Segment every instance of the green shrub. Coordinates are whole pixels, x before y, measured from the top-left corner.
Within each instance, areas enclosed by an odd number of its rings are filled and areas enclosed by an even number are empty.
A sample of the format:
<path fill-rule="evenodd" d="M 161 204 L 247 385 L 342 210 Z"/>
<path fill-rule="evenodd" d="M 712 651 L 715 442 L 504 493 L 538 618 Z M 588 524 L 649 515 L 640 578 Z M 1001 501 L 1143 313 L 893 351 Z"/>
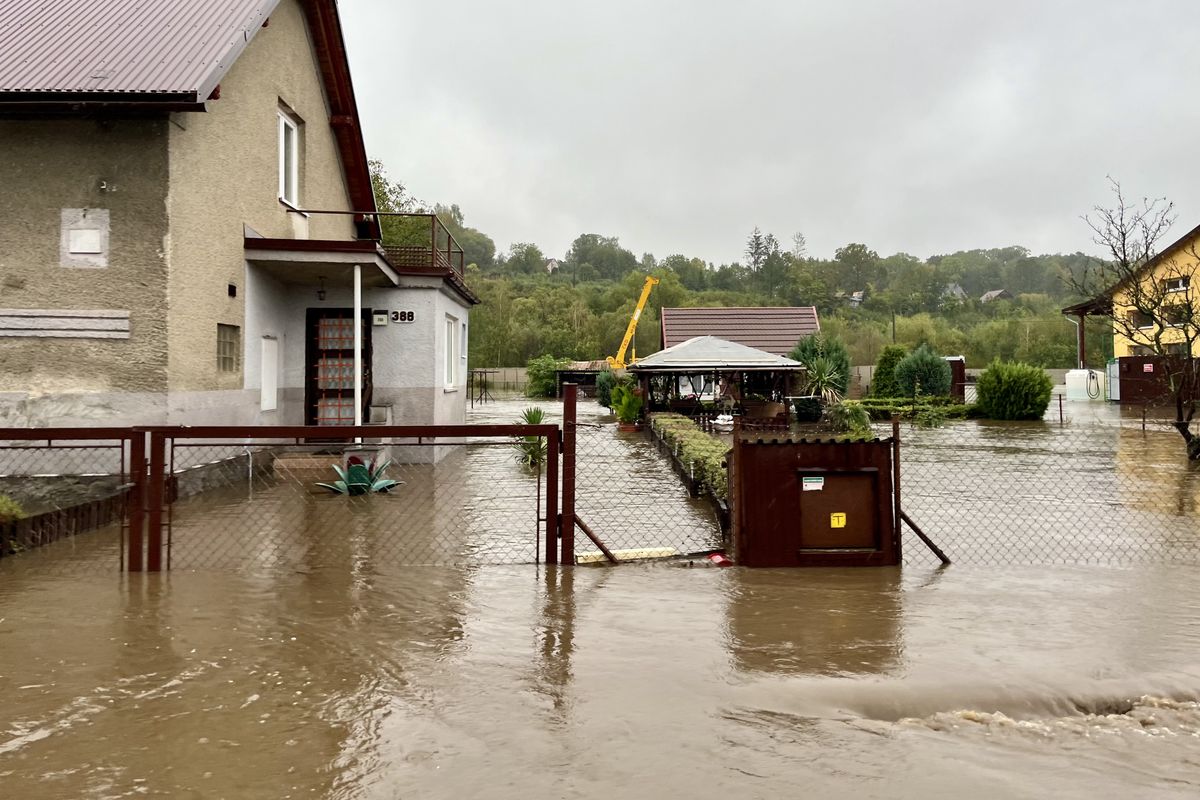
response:
<path fill-rule="evenodd" d="M 898 363 L 908 355 L 908 349 L 902 345 L 886 345 L 880 353 L 873 372 L 870 393 L 871 397 L 895 397 L 900 394 L 895 377 L 895 370 Z"/>
<path fill-rule="evenodd" d="M 550 355 L 544 355 L 530 360 L 526 365 L 527 379 L 526 394 L 531 397 L 554 397 L 557 391 L 556 371 L 567 367 L 570 363 L 569 359 L 557 359 Z"/>
<path fill-rule="evenodd" d="M 629 424 L 636 423 L 640 415 L 643 403 L 643 398 L 640 391 L 632 379 L 627 378 L 615 383 L 611 393 L 612 407 L 620 423 Z"/>
<path fill-rule="evenodd" d="M 941 358 L 927 344 L 923 344 L 898 362 L 894 371 L 895 379 L 899 396 L 910 397 L 930 395 L 940 396 L 949 394 L 951 383 L 951 369 L 949 364 Z"/>
<path fill-rule="evenodd" d="M 851 365 L 848 350 L 842 340 L 834 336 L 817 333 L 800 340 L 789 354 L 790 358 L 801 363 L 812 373 L 815 361 L 824 360 L 830 378 L 826 382 L 829 387 L 836 391 L 838 397 L 844 396 L 848 392 Z"/>
<path fill-rule="evenodd" d="M 1043 369 L 1019 362 L 1002 362 L 996 359 L 979 378 L 977 387 L 979 408 L 986 418 L 1000 420 L 1039 420 L 1043 418 L 1051 398 L 1052 382 Z"/>
<path fill-rule="evenodd" d="M 957 404 L 949 402 L 946 398 L 923 398 L 917 403 L 901 398 L 868 398 L 860 402 L 874 421 L 886 421 L 895 416 L 922 424 L 918 417 L 930 422 L 936 417 L 942 420 L 976 418 L 980 416 L 975 405 Z"/>
<path fill-rule="evenodd" d="M 820 398 L 816 397 L 801 397 L 793 399 L 793 404 L 796 420 L 802 423 L 814 423 L 820 420 L 822 413 L 822 408 Z"/>
<path fill-rule="evenodd" d="M 825 410 L 825 419 L 836 431 L 847 436 L 852 439 L 867 439 L 872 438 L 873 434 L 870 424 L 870 417 L 866 409 L 861 403 L 852 401 L 844 401 L 830 404 Z"/>
<path fill-rule="evenodd" d="M 21 505 L 7 495 L 0 495 L 0 524 L 10 523 L 25 517 L 26 515 Z"/>
<path fill-rule="evenodd" d="M 610 409 L 612 408 L 612 400 L 611 396 L 616 380 L 612 371 L 607 369 L 598 373 L 596 381 L 596 398 L 598 403 L 603 407 Z"/>
<path fill-rule="evenodd" d="M 541 436 L 523 436 L 515 438 L 514 447 L 515 451 L 514 458 L 525 467 L 538 468 L 545 462 L 548 452 L 548 446 L 546 438 Z M 527 407 L 521 414 L 520 423 L 528 425 L 539 425 L 545 422 L 545 411 L 539 407 Z"/>
<path fill-rule="evenodd" d="M 727 472 L 723 464 L 730 449 L 729 445 L 717 438 L 704 432 L 689 418 L 675 414 L 658 413 L 652 416 L 651 423 L 654 429 L 660 432 L 666 442 L 673 447 L 678 447 L 678 457 L 686 464 L 690 464 L 696 477 L 707 491 L 719 499 L 726 499 L 728 490 Z"/>

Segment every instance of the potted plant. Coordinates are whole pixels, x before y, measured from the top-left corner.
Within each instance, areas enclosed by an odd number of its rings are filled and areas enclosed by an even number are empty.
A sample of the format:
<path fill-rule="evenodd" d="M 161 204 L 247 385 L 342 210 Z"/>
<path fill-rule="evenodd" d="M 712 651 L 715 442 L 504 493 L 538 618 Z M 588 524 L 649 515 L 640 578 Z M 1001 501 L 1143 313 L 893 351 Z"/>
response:
<path fill-rule="evenodd" d="M 641 391 L 633 385 L 632 381 L 624 381 L 614 386 L 612 393 L 612 406 L 618 421 L 618 430 L 627 432 L 639 430 L 639 421 L 643 405 L 643 399 Z"/>

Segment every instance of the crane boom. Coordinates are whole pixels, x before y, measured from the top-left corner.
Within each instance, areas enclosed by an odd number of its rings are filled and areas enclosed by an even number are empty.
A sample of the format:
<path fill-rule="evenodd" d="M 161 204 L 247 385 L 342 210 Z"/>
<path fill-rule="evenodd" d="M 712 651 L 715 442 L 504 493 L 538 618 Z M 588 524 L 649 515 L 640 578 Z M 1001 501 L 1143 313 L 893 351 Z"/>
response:
<path fill-rule="evenodd" d="M 615 357 L 609 356 L 606 361 L 612 369 L 624 369 L 628 364 L 636 361 L 636 349 L 633 350 L 633 354 L 628 363 L 625 359 L 625 354 L 629 349 L 635 333 L 639 319 L 654 286 L 661 282 L 657 278 L 647 276 L 637 305 L 632 315 L 620 347 Z"/>

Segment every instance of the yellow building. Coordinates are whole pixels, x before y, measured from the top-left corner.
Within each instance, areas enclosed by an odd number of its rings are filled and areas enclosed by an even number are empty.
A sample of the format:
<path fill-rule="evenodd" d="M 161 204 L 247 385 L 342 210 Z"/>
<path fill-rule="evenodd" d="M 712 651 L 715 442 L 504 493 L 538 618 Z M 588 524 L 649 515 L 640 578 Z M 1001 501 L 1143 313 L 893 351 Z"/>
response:
<path fill-rule="evenodd" d="M 1139 271 L 1137 285 L 1119 284 L 1111 293 L 1114 322 L 1114 353 L 1115 357 L 1165 355 L 1189 355 L 1200 358 L 1200 300 L 1195 293 L 1200 284 L 1200 227 L 1196 227 L 1159 253 Z"/>

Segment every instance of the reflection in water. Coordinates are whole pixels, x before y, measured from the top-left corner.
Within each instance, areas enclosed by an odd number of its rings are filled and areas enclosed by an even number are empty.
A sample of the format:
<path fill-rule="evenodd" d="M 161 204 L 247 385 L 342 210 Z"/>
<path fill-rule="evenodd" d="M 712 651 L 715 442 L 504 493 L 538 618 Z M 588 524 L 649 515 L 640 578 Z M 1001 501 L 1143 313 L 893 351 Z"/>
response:
<path fill-rule="evenodd" d="M 976 790 L 982 773 L 991 797 L 1193 796 L 1200 774 L 1194 755 L 1200 737 L 1199 596 L 1196 569 L 974 571 L 955 567 L 933 576 L 908 570 L 725 570 L 664 566 L 541 570 L 532 567 L 386 570 L 371 562 L 369 538 L 354 530 L 313 550 L 309 562 L 251 576 L 179 572 L 166 576 L 0 581 L 0 766 L 4 796 L 25 799 L 125 796 L 387 798 L 606 796 L 776 797 L 793 795 L 799 783 L 817 796 L 958 796 Z"/>
<path fill-rule="evenodd" d="M 736 571 L 730 574 L 728 609 L 730 644 L 737 668 L 752 672 L 807 675 L 886 674 L 895 669 L 902 658 L 902 596 L 899 568 L 866 568 L 855 570 L 812 569 Z"/>

